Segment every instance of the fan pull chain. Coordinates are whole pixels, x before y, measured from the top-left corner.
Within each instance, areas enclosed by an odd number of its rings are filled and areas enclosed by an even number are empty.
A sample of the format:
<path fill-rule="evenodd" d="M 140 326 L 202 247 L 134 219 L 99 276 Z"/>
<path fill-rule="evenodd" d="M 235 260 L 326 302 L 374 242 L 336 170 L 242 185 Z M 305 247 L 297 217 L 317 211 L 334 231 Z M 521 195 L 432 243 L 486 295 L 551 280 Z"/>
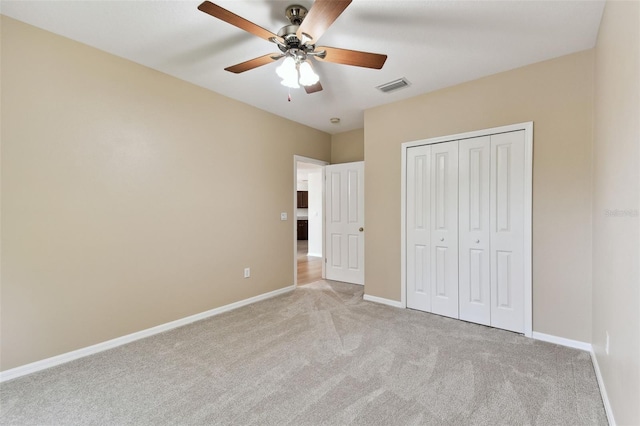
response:
<path fill-rule="evenodd" d="M 289 87 L 288 90 L 288 102 L 291 102 L 291 92 Z"/>

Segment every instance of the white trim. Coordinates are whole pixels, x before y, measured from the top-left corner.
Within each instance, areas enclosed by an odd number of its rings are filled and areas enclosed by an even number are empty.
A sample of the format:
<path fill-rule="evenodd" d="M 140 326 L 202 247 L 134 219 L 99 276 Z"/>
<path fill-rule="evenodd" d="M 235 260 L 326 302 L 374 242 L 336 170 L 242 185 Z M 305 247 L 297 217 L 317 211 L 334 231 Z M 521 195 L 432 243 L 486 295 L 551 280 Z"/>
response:
<path fill-rule="evenodd" d="M 533 127 L 533 121 L 497 127 L 462 133 L 431 138 L 407 142 L 402 143 L 402 147 L 406 149 L 411 147 L 445 142 L 455 140 L 467 139 L 495 134 L 504 133 L 522 130 L 528 131 L 526 130 L 532 131 Z"/>
<path fill-rule="evenodd" d="M 534 339 L 564 346 L 586 351 L 591 352 L 592 350 L 592 345 L 589 343 L 546 334 L 538 332 L 533 332 L 531 337 Z"/>
<path fill-rule="evenodd" d="M 407 169 L 407 148 L 409 147 L 406 142 L 401 145 L 401 251 L 401 306 L 399 307 L 405 308 L 407 307 L 406 284 L 407 286 L 406 265 L 406 205 L 406 197 L 407 185 L 406 181 Z"/>
<path fill-rule="evenodd" d="M 524 184 L 524 244 L 523 248 L 524 266 L 524 310 L 525 314 L 524 323 L 524 335 L 528 337 L 532 337 L 533 331 L 533 325 L 532 288 L 533 284 L 532 279 L 532 202 L 533 176 L 533 122 L 522 123 L 525 133 L 525 145 L 524 149 L 525 157 Z"/>
<path fill-rule="evenodd" d="M 322 184 L 322 205 L 321 214 L 323 215 L 322 220 L 322 247 L 323 253 L 317 256 L 324 258 L 325 246 L 325 217 L 324 213 L 325 195 L 325 173 L 324 166 L 331 164 L 325 161 L 298 155 L 293 155 L 293 176 L 294 174 L 293 203 L 292 225 L 293 227 L 293 259 L 294 285 L 297 285 L 297 220 L 296 216 L 297 208 L 297 163 L 300 162 L 314 164 L 322 166 L 321 176 Z M 322 262 L 322 278 L 325 279 L 325 262 Z"/>
<path fill-rule="evenodd" d="M 591 356 L 598 384 L 606 414 L 609 426 L 616 426 L 616 424 L 611 405 L 608 396 L 604 382 L 595 352 L 591 349 Z"/>
<path fill-rule="evenodd" d="M 0 383 L 43 370 L 78 359 L 120 346 L 201 320 L 235 309 L 270 298 L 287 293 L 295 289 L 295 285 L 291 285 L 286 287 L 236 302 L 193 315 L 163 324 L 83 348 L 45 359 L 11 369 L 0 372 Z"/>
<path fill-rule="evenodd" d="M 323 258 L 322 253 L 315 253 L 309 252 L 308 251 L 307 256 L 314 257 L 318 257 Z"/>
<path fill-rule="evenodd" d="M 524 260 L 525 287 L 524 296 L 524 335 L 532 338 L 533 330 L 532 281 L 532 187 L 533 181 L 532 177 L 533 171 L 533 121 L 516 124 L 451 135 L 406 142 L 401 144 L 401 303 L 402 307 L 406 307 L 406 199 L 406 158 L 408 148 L 417 146 L 433 144 L 509 132 L 524 130 L 525 136 L 524 205 L 524 248 L 523 252 Z"/>
<path fill-rule="evenodd" d="M 366 294 L 363 295 L 363 300 L 390 306 L 398 308 L 404 308 L 403 303 L 399 301 L 393 300 L 388 299 L 370 295 Z"/>

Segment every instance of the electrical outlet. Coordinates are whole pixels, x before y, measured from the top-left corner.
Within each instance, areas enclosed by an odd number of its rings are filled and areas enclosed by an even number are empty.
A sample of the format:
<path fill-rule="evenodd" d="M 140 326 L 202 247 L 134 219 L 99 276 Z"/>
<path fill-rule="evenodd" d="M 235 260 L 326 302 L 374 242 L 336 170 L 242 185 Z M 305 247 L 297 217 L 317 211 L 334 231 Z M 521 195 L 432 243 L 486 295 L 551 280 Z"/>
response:
<path fill-rule="evenodd" d="M 609 343 L 610 343 L 608 331 L 606 333 L 606 338 L 605 351 L 608 356 L 609 354 L 609 347 L 610 347 Z"/>
<path fill-rule="evenodd" d="M 281 216 L 280 217 L 281 221 L 286 221 L 287 219 L 287 213 L 285 212 L 281 212 Z"/>
<path fill-rule="evenodd" d="M 244 278 L 249 278 L 251 274 L 251 272 L 250 267 L 249 269 L 248 267 L 244 269 Z"/>

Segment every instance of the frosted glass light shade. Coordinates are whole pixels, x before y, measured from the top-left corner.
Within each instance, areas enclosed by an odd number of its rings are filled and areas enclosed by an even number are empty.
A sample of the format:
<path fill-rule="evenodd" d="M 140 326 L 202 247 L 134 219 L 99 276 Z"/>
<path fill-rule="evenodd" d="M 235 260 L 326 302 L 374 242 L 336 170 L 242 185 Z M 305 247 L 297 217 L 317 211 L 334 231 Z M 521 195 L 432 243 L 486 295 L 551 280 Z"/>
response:
<path fill-rule="evenodd" d="M 305 61 L 300 64 L 299 69 L 300 74 L 299 83 L 304 86 L 310 86 L 315 84 L 319 81 L 319 77 L 313 70 L 310 64 Z"/>
<path fill-rule="evenodd" d="M 293 56 L 287 56 L 279 67 L 276 68 L 276 72 L 279 77 L 282 78 L 281 84 L 290 88 L 299 88 L 301 85 L 306 86 L 310 86 L 315 84 L 319 81 L 319 77 L 313 70 L 310 63 L 305 60 L 301 62 L 297 61 Z"/>
<path fill-rule="evenodd" d="M 279 77 L 283 79 L 291 78 L 293 76 L 297 77 L 296 62 L 291 56 L 287 56 L 279 67 L 276 68 L 276 72 Z"/>
<path fill-rule="evenodd" d="M 298 79 L 295 77 L 291 78 L 287 78 L 282 80 L 281 83 L 284 86 L 291 88 L 299 88 L 300 86 L 298 83 Z"/>

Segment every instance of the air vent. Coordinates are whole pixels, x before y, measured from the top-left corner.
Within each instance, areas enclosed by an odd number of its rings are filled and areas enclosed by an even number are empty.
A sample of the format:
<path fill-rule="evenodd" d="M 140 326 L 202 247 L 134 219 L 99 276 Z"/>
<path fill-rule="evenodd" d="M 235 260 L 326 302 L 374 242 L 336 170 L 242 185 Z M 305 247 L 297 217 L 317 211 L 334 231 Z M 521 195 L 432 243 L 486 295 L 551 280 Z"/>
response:
<path fill-rule="evenodd" d="M 409 81 L 404 78 L 405 77 L 398 79 L 381 85 L 376 87 L 378 89 L 381 91 L 386 93 L 394 91 L 401 89 L 410 85 Z"/>

